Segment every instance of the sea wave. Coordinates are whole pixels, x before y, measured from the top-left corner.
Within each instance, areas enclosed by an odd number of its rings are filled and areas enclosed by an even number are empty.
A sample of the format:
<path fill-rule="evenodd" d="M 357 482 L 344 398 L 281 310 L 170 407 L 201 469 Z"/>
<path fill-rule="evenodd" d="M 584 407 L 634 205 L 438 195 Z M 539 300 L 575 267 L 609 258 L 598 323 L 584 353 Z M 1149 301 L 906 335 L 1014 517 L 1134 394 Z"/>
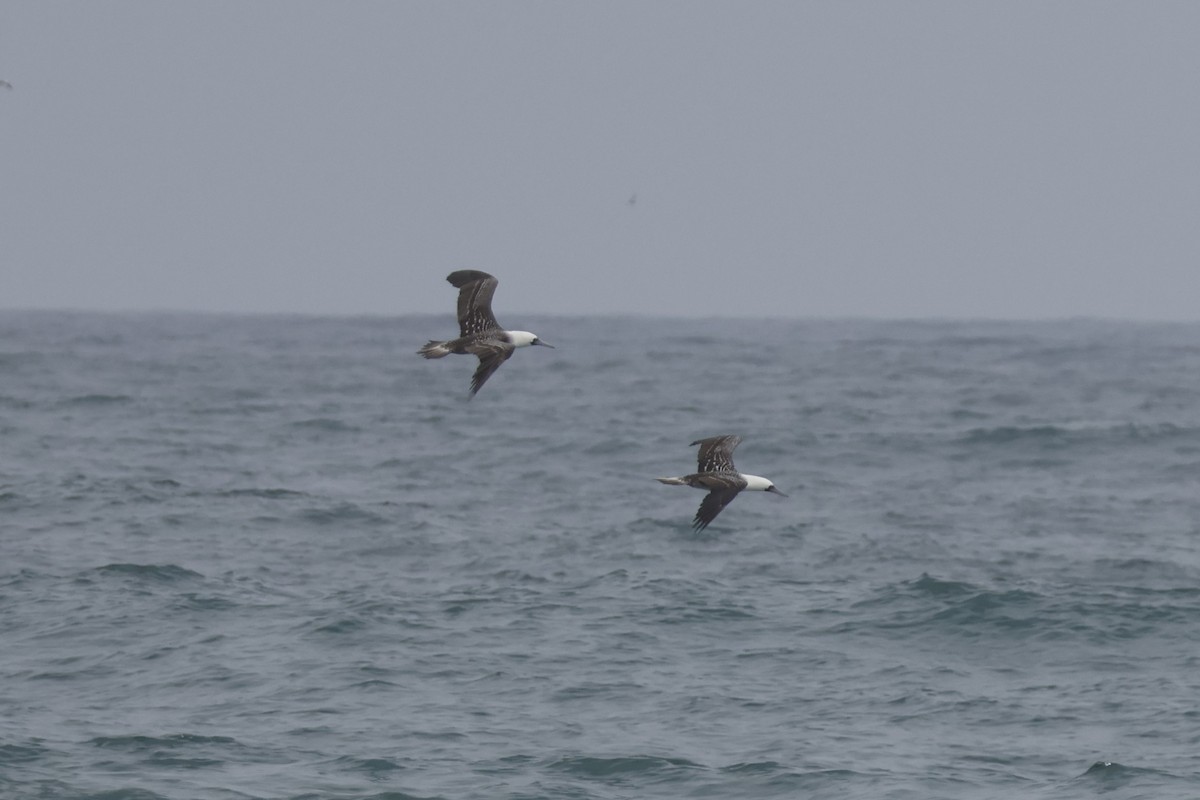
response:
<path fill-rule="evenodd" d="M 990 444 L 996 445 L 1033 444 L 1048 447 L 1062 447 L 1078 443 L 1100 442 L 1156 444 L 1164 440 L 1180 441 L 1200 438 L 1200 426 L 1186 426 L 1165 422 L 1152 424 L 1119 423 L 1101 424 L 1080 423 L 1073 425 L 1049 424 L 1027 425 L 1005 425 L 992 427 L 972 428 L 958 438 L 958 442 L 971 445 Z"/>
<path fill-rule="evenodd" d="M 174 584 L 203 579 L 203 575 L 189 569 L 174 564 L 156 565 L 125 563 L 114 563 L 94 568 L 88 573 L 104 577 L 121 577 L 149 583 Z"/>

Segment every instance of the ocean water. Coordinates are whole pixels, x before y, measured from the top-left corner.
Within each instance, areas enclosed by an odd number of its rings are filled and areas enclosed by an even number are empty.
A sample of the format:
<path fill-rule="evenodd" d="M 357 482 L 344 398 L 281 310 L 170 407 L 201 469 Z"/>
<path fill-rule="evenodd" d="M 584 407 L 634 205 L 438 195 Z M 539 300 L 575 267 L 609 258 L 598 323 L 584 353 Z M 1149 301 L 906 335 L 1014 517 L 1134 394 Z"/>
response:
<path fill-rule="evenodd" d="M 0 311 L 0 797 L 111 800 L 402 800 L 410 798 L 1197 798 L 1200 784 L 1200 326 L 1079 321 L 1035 323 L 504 318 L 559 347 L 520 350 L 469 403 L 470 357 L 425 361 L 413 353 L 425 340 L 454 334 L 450 314 L 395 319 L 98 314 Z M 689 527 L 703 493 L 652 480 L 693 470 L 697 437 L 741 433 L 738 467 L 771 478 L 790 498 L 744 492 L 701 534 Z"/>

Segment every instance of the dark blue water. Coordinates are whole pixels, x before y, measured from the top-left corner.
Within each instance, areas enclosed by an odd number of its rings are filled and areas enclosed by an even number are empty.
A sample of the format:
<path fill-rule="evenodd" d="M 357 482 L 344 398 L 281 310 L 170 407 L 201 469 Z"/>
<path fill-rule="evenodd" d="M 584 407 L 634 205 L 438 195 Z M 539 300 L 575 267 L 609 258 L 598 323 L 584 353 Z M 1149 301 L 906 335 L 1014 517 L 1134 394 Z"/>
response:
<path fill-rule="evenodd" d="M 474 359 L 421 360 L 418 345 L 454 333 L 449 314 L 400 320 L 97 314 L 0 312 L 0 797 L 110 800 L 498 798 L 1151 798 L 1200 797 L 1200 326 L 1119 324 L 511 319 L 559 346 L 519 351 L 470 403 L 465 400 Z M 738 467 L 771 478 L 790 498 L 744 492 L 700 535 L 689 529 L 701 492 L 652 480 L 694 468 L 694 438 L 741 433 Z"/>

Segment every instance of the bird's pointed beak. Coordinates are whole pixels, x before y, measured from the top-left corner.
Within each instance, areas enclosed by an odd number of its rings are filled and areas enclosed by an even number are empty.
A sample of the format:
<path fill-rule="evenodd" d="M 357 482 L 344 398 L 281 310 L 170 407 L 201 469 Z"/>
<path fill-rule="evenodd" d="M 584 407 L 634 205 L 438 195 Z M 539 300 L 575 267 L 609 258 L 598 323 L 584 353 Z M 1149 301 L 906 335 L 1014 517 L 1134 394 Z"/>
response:
<path fill-rule="evenodd" d="M 552 345 L 550 345 L 543 341 L 539 339 L 532 344 L 543 346 L 552 349 L 557 349 Z"/>
<path fill-rule="evenodd" d="M 772 485 L 765 490 L 766 492 L 776 494 L 785 498 L 789 496 L 785 494 Z"/>

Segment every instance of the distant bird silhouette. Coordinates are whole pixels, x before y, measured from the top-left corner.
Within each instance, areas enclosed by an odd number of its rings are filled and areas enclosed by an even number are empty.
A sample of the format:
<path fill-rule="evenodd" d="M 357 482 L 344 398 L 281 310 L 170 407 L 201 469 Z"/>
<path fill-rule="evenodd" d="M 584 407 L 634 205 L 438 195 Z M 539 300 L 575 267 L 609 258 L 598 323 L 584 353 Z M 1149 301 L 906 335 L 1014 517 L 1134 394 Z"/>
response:
<path fill-rule="evenodd" d="M 12 84 L 4 80 L 0 80 L 0 88 L 5 88 L 11 90 L 14 88 Z"/>
<path fill-rule="evenodd" d="M 469 396 L 473 397 L 491 376 L 513 353 L 517 347 L 536 345 L 554 348 L 529 331 L 503 330 L 492 313 L 491 304 L 498 281 L 493 275 L 477 270 L 459 270 L 452 273 L 445 279 L 459 290 L 457 313 L 461 337 L 447 341 L 430 341 L 416 352 L 428 359 L 438 359 L 450 354 L 471 354 L 478 357 L 479 364 L 473 376 Z"/>
<path fill-rule="evenodd" d="M 709 491 L 697 511 L 693 521 L 693 530 L 700 531 L 707 527 L 724 508 L 743 490 L 753 490 L 769 492 L 787 497 L 767 479 L 760 476 L 737 472 L 731 455 L 743 438 L 733 435 L 721 435 L 694 441 L 691 446 L 700 445 L 698 453 L 698 472 L 685 476 L 656 479 L 666 485 L 685 485 Z"/>

